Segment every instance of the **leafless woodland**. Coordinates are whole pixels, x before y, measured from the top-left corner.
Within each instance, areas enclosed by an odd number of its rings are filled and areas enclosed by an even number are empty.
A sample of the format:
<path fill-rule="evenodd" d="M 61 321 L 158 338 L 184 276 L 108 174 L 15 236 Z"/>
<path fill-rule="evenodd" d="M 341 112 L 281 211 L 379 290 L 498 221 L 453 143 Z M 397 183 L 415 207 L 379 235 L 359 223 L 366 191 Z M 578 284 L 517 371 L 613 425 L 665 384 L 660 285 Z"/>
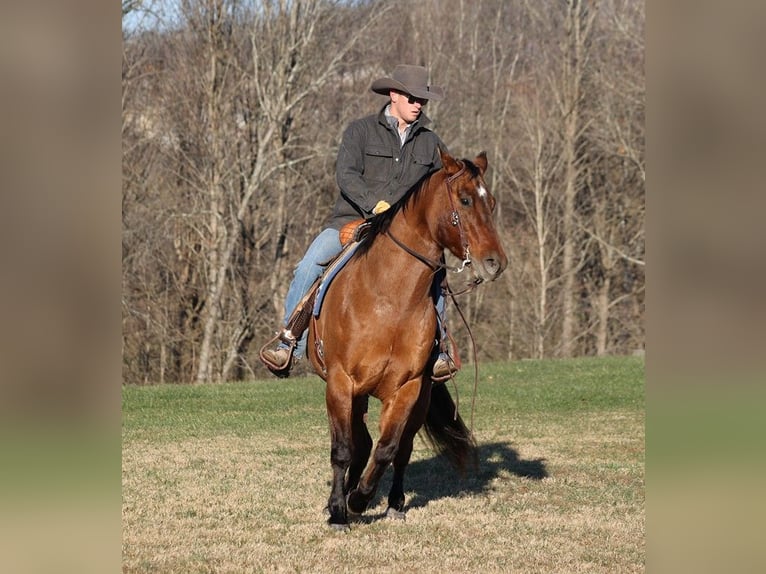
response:
<path fill-rule="evenodd" d="M 491 163 L 487 181 L 498 200 L 496 216 L 510 263 L 502 278 L 457 299 L 476 342 L 478 361 L 632 353 L 644 348 L 645 254 L 645 150 L 644 4 L 635 0 L 422 0 L 418 1 L 254 0 L 123 1 L 122 115 L 123 167 L 122 269 L 123 379 L 126 383 L 194 382 L 250 379 L 267 375 L 257 358 L 258 348 L 274 334 L 282 315 L 282 303 L 293 268 L 329 213 L 335 197 L 334 160 L 342 131 L 349 120 L 377 111 L 386 99 L 368 91 L 373 79 L 389 74 L 397 63 L 422 64 L 431 70 L 433 83 L 445 87 L 446 99 L 428 104 L 426 112 L 453 155 L 469 158 L 486 149 Z M 449 322 L 464 362 L 473 360 L 470 335 L 453 306 L 448 308 Z M 450 276 L 452 287 L 460 287 L 460 276 Z"/>

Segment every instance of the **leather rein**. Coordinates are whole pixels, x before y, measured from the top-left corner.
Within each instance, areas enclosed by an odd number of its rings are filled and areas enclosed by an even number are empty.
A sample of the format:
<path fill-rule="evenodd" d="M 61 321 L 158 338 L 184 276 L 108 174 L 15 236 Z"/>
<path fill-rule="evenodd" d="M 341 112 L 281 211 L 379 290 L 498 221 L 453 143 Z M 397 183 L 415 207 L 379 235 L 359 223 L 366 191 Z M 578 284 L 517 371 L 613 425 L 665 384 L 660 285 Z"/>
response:
<path fill-rule="evenodd" d="M 457 226 L 459 232 L 461 244 L 464 252 L 463 260 L 459 266 L 449 266 L 442 260 L 438 261 L 427 257 L 410 248 L 393 235 L 389 229 L 385 232 L 391 239 L 394 243 L 406 252 L 425 264 L 434 271 L 443 269 L 457 273 L 462 272 L 466 266 L 472 263 L 469 247 L 459 216 L 455 206 L 451 191 L 451 186 L 452 182 L 462 175 L 466 169 L 465 163 L 461 162 L 461 166 L 460 170 L 446 179 L 447 192 L 452 210 L 451 217 L 451 222 L 453 226 Z M 454 295 L 461 294 L 471 290 L 482 281 L 478 278 L 466 289 L 456 293 L 451 293 Z"/>

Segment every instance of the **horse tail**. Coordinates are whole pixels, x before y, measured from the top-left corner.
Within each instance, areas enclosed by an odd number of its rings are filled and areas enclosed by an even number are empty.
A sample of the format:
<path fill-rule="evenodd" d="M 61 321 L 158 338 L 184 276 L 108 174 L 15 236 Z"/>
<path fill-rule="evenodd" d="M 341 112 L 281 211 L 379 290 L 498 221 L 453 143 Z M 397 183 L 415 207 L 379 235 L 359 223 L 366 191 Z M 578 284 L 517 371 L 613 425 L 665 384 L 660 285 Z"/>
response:
<path fill-rule="evenodd" d="M 446 457 L 451 464 L 463 475 L 469 466 L 475 469 L 478 463 L 477 446 L 472 434 L 456 411 L 456 406 L 446 385 L 442 383 L 433 386 L 431 392 L 431 398 L 424 425 L 423 430 L 428 441 L 435 452 Z"/>

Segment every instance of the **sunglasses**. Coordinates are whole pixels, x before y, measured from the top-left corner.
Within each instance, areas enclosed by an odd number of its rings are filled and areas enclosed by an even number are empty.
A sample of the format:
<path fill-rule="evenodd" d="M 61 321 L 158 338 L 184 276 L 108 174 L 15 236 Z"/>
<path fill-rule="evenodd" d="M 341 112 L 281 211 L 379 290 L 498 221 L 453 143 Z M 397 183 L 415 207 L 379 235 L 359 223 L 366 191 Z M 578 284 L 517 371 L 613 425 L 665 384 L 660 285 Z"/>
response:
<path fill-rule="evenodd" d="M 418 103 L 422 106 L 424 106 L 428 103 L 428 99 L 420 98 L 414 96 L 409 94 L 402 94 L 407 96 L 407 100 L 409 104 L 413 104 Z"/>

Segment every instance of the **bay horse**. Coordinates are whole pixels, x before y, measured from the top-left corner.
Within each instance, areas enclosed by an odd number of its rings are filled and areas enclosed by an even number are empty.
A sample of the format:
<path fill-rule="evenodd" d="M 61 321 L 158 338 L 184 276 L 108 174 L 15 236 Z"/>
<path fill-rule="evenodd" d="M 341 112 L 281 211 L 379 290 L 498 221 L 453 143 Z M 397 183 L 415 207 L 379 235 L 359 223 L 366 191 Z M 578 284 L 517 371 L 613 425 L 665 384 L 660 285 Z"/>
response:
<path fill-rule="evenodd" d="M 488 162 L 484 151 L 473 160 L 456 159 L 440 149 L 442 168 L 427 176 L 390 209 L 370 219 L 370 229 L 352 256 L 327 289 L 320 313 L 310 322 L 307 351 L 313 367 L 326 384 L 326 405 L 331 435 L 332 484 L 328 504 L 330 527 L 341 530 L 348 529 L 349 515 L 362 514 L 375 495 L 380 480 L 389 464 L 393 463 L 393 476 L 386 515 L 397 518 L 405 517 L 404 474 L 412 452 L 414 437 L 422 427 L 431 446 L 461 471 L 476 458 L 476 443 L 457 412 L 446 384 L 431 384 L 437 322 L 433 286 L 435 273 L 444 268 L 444 250 L 448 250 L 472 271 L 474 284 L 497 279 L 508 263 L 492 219 L 495 201 L 483 178 Z M 373 442 L 365 422 L 369 395 L 381 401 L 379 439 L 368 467 Z"/>

